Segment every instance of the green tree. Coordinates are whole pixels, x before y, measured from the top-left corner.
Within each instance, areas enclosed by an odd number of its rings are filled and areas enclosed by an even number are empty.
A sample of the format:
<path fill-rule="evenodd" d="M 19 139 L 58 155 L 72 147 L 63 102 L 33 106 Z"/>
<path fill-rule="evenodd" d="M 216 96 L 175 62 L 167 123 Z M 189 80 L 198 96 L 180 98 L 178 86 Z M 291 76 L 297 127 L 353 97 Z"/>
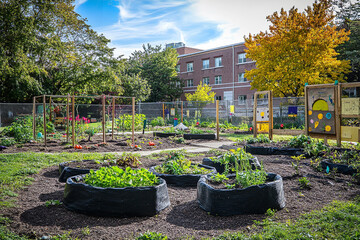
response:
<path fill-rule="evenodd" d="M 336 19 L 337 25 L 339 29 L 344 29 L 350 32 L 349 39 L 350 40 L 338 46 L 336 49 L 340 54 L 337 58 L 344 60 L 350 60 L 351 71 L 346 76 L 348 82 L 356 82 L 360 81 L 360 18 L 360 1 L 351 2 L 350 0 L 334 0 L 333 3 L 336 13 Z"/>
<path fill-rule="evenodd" d="M 343 60 L 338 60 L 335 48 L 340 44 L 348 40 L 348 32 L 343 29 L 339 30 L 334 25 L 334 16 L 331 10 L 331 5 L 329 0 L 320 0 L 319 2 L 315 2 L 312 7 L 309 6 L 305 11 L 301 13 L 294 7 L 288 12 L 281 8 L 280 13 L 276 12 L 272 15 L 266 18 L 272 23 L 268 32 L 261 32 L 255 35 L 250 35 L 245 40 L 245 45 L 248 49 L 247 56 L 256 62 L 256 68 L 246 72 L 245 77 L 251 80 L 251 85 L 253 89 L 262 90 L 272 90 L 275 96 L 301 96 L 304 92 L 304 83 L 315 84 L 330 83 L 336 80 L 343 81 L 345 73 L 349 71 L 349 61 Z"/>
<path fill-rule="evenodd" d="M 136 51 L 129 57 L 129 67 L 127 70 L 127 75 L 138 74 L 142 78 L 147 80 L 148 84 L 150 85 L 151 91 L 148 101 L 154 102 L 159 101 L 173 101 L 177 98 L 179 98 L 182 93 L 182 87 L 183 85 L 181 81 L 177 76 L 176 67 L 178 61 L 177 57 L 178 55 L 175 49 L 170 48 L 162 49 L 160 45 L 153 47 L 149 43 L 147 46 L 143 45 L 143 51 Z"/>
<path fill-rule="evenodd" d="M 78 15 L 74 10 L 73 0 L 9 0 L 0 2 L 0 90 L 0 101 L 4 102 L 19 101 L 30 101 L 32 96 L 42 94 L 65 94 L 69 93 L 86 94 L 100 93 L 106 91 L 122 92 L 120 78 L 114 73 L 114 66 L 117 66 L 119 59 L 113 58 L 113 49 L 108 47 L 109 40 L 93 31 L 83 18 Z"/>
<path fill-rule="evenodd" d="M 202 113 L 202 109 L 209 103 L 213 103 L 216 93 L 212 92 L 211 90 L 212 88 L 206 84 L 202 85 L 202 83 L 201 81 L 199 85 L 197 85 L 197 89 L 193 94 L 187 93 L 185 95 L 187 101 L 192 101 L 194 105 L 197 109 L 200 114 L 201 117 Z"/>

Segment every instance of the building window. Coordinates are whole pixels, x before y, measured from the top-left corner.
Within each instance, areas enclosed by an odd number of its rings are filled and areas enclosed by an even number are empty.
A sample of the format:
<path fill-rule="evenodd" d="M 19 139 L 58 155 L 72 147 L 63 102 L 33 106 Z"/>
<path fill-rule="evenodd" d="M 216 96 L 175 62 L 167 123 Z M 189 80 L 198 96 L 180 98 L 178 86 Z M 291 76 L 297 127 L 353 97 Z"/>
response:
<path fill-rule="evenodd" d="M 176 81 L 176 87 L 181 87 L 181 85 L 180 81 Z"/>
<path fill-rule="evenodd" d="M 239 95 L 238 97 L 238 101 L 240 105 L 246 104 L 246 102 L 247 96 L 245 95 Z"/>
<path fill-rule="evenodd" d="M 204 86 L 205 84 L 208 85 L 209 85 L 209 77 L 205 77 L 204 76 L 203 81 Z"/>
<path fill-rule="evenodd" d="M 215 58 L 215 67 L 221 67 L 222 65 L 222 57 L 219 57 Z"/>
<path fill-rule="evenodd" d="M 242 53 L 238 54 L 238 63 L 245 63 L 246 61 L 246 53 Z"/>
<path fill-rule="evenodd" d="M 176 72 L 178 72 L 179 74 L 180 70 L 180 65 L 176 65 Z"/>
<path fill-rule="evenodd" d="M 221 96 L 215 96 L 215 100 L 221 100 Z"/>
<path fill-rule="evenodd" d="M 187 63 L 187 72 L 193 72 L 193 63 L 191 62 L 192 63 Z"/>
<path fill-rule="evenodd" d="M 238 76 L 238 82 L 246 82 L 247 80 L 244 75 L 246 74 L 244 73 L 239 73 Z"/>
<path fill-rule="evenodd" d="M 192 87 L 193 85 L 193 79 L 188 79 L 187 82 L 187 87 Z"/>
<path fill-rule="evenodd" d="M 209 67 L 209 59 L 205 59 L 207 60 L 203 60 L 203 69 L 208 69 Z"/>
<path fill-rule="evenodd" d="M 215 84 L 221 84 L 222 82 L 222 76 L 215 76 Z"/>

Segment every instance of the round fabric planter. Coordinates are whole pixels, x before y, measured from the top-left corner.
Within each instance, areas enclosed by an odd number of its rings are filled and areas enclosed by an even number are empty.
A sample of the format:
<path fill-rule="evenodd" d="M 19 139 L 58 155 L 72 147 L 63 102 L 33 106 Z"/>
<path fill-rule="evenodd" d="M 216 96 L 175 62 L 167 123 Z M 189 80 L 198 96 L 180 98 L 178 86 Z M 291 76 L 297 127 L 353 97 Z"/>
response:
<path fill-rule="evenodd" d="M 285 148 L 269 147 L 253 146 L 249 145 L 245 145 L 244 150 L 245 148 L 245 151 L 252 154 L 261 155 L 281 155 L 298 156 L 304 154 L 303 150 L 299 148 Z"/>
<path fill-rule="evenodd" d="M 176 133 L 169 133 L 157 132 L 153 132 L 153 136 L 156 137 L 162 137 L 166 138 L 174 136 L 176 136 Z"/>
<path fill-rule="evenodd" d="M 218 162 L 214 162 L 212 159 L 208 158 L 204 158 L 202 161 L 202 164 L 205 165 L 210 166 L 215 168 L 218 173 L 223 173 L 225 170 L 225 165 Z M 255 158 L 249 159 L 249 163 L 252 165 L 252 169 L 255 170 L 255 169 L 259 169 L 261 166 L 259 162 L 257 157 L 253 157 Z M 221 156 L 217 157 L 219 158 L 223 157 Z"/>
<path fill-rule="evenodd" d="M 207 176 L 202 176 L 199 181 L 197 187 L 197 200 L 201 208 L 210 214 L 224 216 L 244 214 L 260 214 L 264 213 L 269 209 L 281 209 L 285 207 L 285 200 L 283 188 L 283 182 L 281 176 L 269 172 L 267 177 L 270 182 L 264 184 L 251 186 L 243 189 L 216 189 L 209 185 Z M 235 175 L 233 174 L 228 177 L 235 177 Z"/>
<path fill-rule="evenodd" d="M 193 187 L 197 186 L 197 183 L 202 175 L 203 174 L 185 174 L 181 175 L 165 174 L 156 172 L 155 167 L 150 167 L 149 171 L 153 172 L 155 175 L 165 180 L 167 184 L 170 184 L 181 187 Z M 216 174 L 216 168 L 212 167 L 206 165 L 198 164 L 198 166 L 204 168 L 212 170 L 213 171 L 209 174 Z"/>
<path fill-rule="evenodd" d="M 160 184 L 156 186 L 144 187 L 107 188 L 95 187 L 78 181 L 78 179 L 82 179 L 85 175 L 69 177 L 66 182 L 63 203 L 67 209 L 86 214 L 98 216 L 153 216 L 170 205 L 170 204 L 166 182 L 162 179 L 160 179 Z"/>
<path fill-rule="evenodd" d="M 324 160 L 322 161 L 321 162 L 321 166 L 324 171 L 329 167 L 330 170 L 334 170 L 335 167 L 337 169 L 335 170 L 339 173 L 345 174 L 348 175 L 352 175 L 358 172 L 357 169 L 353 168 L 352 166 L 341 164 L 332 163 L 328 160 Z"/>
<path fill-rule="evenodd" d="M 66 166 L 66 164 L 69 162 L 64 162 L 59 164 L 59 171 L 60 175 L 59 178 L 59 182 L 66 182 L 66 181 L 68 178 L 73 176 L 86 174 L 90 172 L 90 169 L 86 169 L 76 168 Z M 94 161 L 92 160 L 83 160 L 86 161 Z M 76 161 L 71 161 L 74 162 Z"/>
<path fill-rule="evenodd" d="M 215 140 L 216 138 L 215 134 L 184 134 L 184 139 L 188 140 L 195 139 L 200 139 Z"/>

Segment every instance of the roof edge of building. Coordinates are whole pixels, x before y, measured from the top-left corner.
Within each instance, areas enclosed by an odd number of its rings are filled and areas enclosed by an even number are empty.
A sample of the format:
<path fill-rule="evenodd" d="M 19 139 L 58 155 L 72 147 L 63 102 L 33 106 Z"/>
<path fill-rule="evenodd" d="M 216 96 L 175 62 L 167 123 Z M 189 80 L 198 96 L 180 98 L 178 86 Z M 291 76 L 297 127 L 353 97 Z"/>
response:
<path fill-rule="evenodd" d="M 184 57 L 194 55 L 200 54 L 216 50 L 219 50 L 225 48 L 241 45 L 242 45 L 246 42 L 239 42 L 241 43 L 237 43 L 223 46 L 219 47 L 206 50 L 203 50 L 198 52 L 190 53 L 177 56 L 179 57 Z"/>

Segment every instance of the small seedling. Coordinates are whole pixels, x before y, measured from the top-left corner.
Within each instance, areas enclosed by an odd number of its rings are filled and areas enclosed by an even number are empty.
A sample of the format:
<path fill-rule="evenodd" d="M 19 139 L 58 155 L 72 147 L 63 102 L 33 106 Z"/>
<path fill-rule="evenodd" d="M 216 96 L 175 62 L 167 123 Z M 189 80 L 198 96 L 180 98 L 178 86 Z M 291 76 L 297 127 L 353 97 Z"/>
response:
<path fill-rule="evenodd" d="M 276 211 L 276 209 L 271 209 L 269 208 L 266 212 L 265 214 L 270 217 L 273 217 L 275 215 Z"/>
<path fill-rule="evenodd" d="M 58 200 L 49 200 L 45 202 L 45 206 L 47 207 L 54 206 L 58 206 L 62 204 L 62 202 Z"/>
<path fill-rule="evenodd" d="M 221 183 L 227 180 L 228 180 L 230 179 L 225 176 L 227 175 L 217 173 L 217 174 L 212 176 L 211 179 L 212 180 L 217 183 Z"/>
<path fill-rule="evenodd" d="M 81 230 L 82 234 L 86 236 L 90 235 L 90 230 L 88 226 L 85 227 Z"/>
<path fill-rule="evenodd" d="M 302 189 L 310 189 L 311 187 L 310 181 L 305 177 L 303 177 L 299 179 L 300 187 Z"/>
<path fill-rule="evenodd" d="M 292 156 L 291 158 L 295 160 L 296 163 L 292 162 L 291 163 L 295 171 L 295 175 L 300 175 L 300 161 L 303 159 L 305 159 L 304 155 L 299 155 L 301 156 Z"/>

